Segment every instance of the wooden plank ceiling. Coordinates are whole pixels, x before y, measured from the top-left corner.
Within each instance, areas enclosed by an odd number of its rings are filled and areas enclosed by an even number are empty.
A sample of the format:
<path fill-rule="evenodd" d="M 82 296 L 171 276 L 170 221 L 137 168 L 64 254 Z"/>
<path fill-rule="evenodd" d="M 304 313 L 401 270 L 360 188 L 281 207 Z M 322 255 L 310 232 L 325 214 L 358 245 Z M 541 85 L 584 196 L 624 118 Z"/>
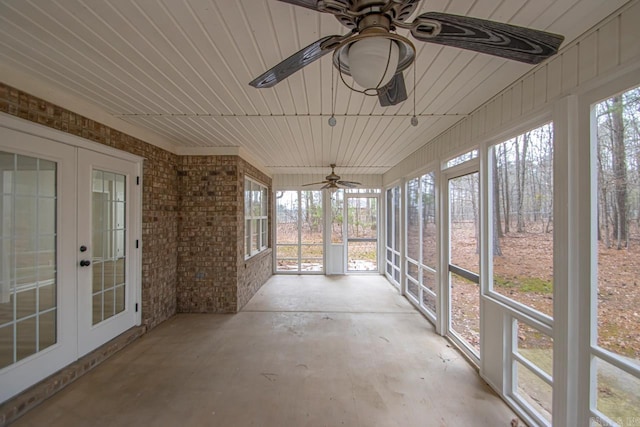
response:
<path fill-rule="evenodd" d="M 463 50 L 415 41 L 417 52 L 415 71 L 415 112 L 420 122 L 416 128 L 409 123 L 414 111 L 414 68 L 405 71 L 409 99 L 399 106 L 382 108 L 375 98 L 351 92 L 338 82 L 328 55 L 270 89 L 253 89 L 247 82 L 286 57 L 323 36 L 348 32 L 333 16 L 272 0 L 1 0 L 0 5 L 0 61 L 4 67 L 29 75 L 57 89 L 92 103 L 110 115 L 153 132 L 172 142 L 175 147 L 243 147 L 273 173 L 325 173 L 330 162 L 339 164 L 341 173 L 380 175 L 530 70 L 531 66 Z M 566 44 L 620 6 L 625 1 L 579 0 L 422 0 L 416 13 L 439 11 L 490 19 L 564 34 Z M 333 128 L 326 123 L 334 110 L 338 124 Z M 335 81 L 335 108 L 332 104 L 332 77 Z"/>

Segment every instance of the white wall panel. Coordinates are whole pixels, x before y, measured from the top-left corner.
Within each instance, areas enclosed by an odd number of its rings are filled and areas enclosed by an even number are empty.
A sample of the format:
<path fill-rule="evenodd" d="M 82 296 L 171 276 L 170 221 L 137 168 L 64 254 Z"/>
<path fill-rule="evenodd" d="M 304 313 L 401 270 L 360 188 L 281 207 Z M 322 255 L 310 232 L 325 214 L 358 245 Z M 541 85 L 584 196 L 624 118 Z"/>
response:
<path fill-rule="evenodd" d="M 620 44 L 613 46 L 610 45 L 610 40 L 618 39 L 619 35 L 619 28 L 620 18 L 618 17 L 598 29 L 598 48 L 597 50 L 598 54 L 597 58 L 598 62 L 598 73 L 600 74 L 608 72 L 617 66 L 619 62 Z"/>
<path fill-rule="evenodd" d="M 502 109 L 501 122 L 502 124 L 506 123 L 510 121 L 512 112 L 512 108 L 513 88 L 511 88 L 501 94 L 502 100 Z"/>
<path fill-rule="evenodd" d="M 598 39 L 597 38 L 598 33 L 595 30 L 579 42 L 578 80 L 579 86 L 587 82 L 597 76 Z M 610 44 L 608 48 L 615 48 L 614 44 Z M 604 44 L 607 41 L 603 41 Z"/>
<path fill-rule="evenodd" d="M 548 87 L 547 82 L 548 70 L 548 66 L 545 65 L 534 73 L 534 94 L 533 105 L 535 109 L 541 106 L 546 102 L 547 98 L 547 93 Z"/>
<path fill-rule="evenodd" d="M 640 64 L 640 1 L 633 1 L 561 50 L 560 54 L 549 62 L 540 65 L 473 112 L 470 116 L 463 119 L 432 140 L 426 142 L 422 147 L 384 174 L 383 181 L 385 185 L 393 182 L 435 160 L 442 160 L 471 147 L 491 135 L 506 131 L 508 127 L 516 125 L 524 116 L 546 108 L 550 109 L 555 101 L 564 96 L 578 92 L 600 78 L 604 78 L 622 68 Z M 469 129 L 469 133 L 465 134 L 464 129 Z"/>
<path fill-rule="evenodd" d="M 518 117 L 522 114 L 522 108 L 523 84 L 522 79 L 513 85 L 513 89 L 512 93 L 513 97 L 512 102 L 512 107 L 511 118 L 514 119 Z"/>
<path fill-rule="evenodd" d="M 640 57 L 640 45 L 639 41 L 638 28 L 640 21 L 640 2 L 637 2 L 627 10 L 620 18 L 620 39 L 619 43 L 620 51 L 620 58 L 621 64 L 636 60 L 639 55 Z"/>
<path fill-rule="evenodd" d="M 562 91 L 562 57 L 556 57 L 548 63 L 546 68 L 547 78 L 547 99 L 553 99 L 559 96 Z"/>
<path fill-rule="evenodd" d="M 522 97 L 521 101 L 522 105 L 522 114 L 527 114 L 533 110 L 535 93 L 534 90 L 534 78 L 535 74 L 531 73 L 523 78 L 522 85 Z"/>
<path fill-rule="evenodd" d="M 562 83 L 562 93 L 568 93 L 578 86 L 578 60 L 579 46 L 577 45 L 570 46 L 562 55 L 562 77 L 561 75 Z"/>

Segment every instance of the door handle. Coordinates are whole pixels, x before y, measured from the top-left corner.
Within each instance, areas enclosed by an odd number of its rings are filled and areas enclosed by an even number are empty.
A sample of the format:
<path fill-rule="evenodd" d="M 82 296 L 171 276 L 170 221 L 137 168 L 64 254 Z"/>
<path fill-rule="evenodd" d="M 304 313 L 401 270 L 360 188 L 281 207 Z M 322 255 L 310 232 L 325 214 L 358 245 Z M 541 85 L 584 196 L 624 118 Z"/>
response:
<path fill-rule="evenodd" d="M 80 266 L 83 267 L 90 266 L 91 262 L 90 260 L 81 260 L 80 262 Z"/>

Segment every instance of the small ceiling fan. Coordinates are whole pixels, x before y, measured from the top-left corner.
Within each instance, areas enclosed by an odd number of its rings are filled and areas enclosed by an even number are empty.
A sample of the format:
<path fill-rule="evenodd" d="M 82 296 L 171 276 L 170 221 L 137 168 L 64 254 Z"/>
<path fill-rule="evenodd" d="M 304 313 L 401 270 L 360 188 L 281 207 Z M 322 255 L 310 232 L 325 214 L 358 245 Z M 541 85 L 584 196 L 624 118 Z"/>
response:
<path fill-rule="evenodd" d="M 345 181 L 341 180 L 341 177 L 336 174 L 334 170 L 336 166 L 335 164 L 331 164 L 331 173 L 325 177 L 325 181 L 310 183 L 302 185 L 302 187 L 322 184 L 326 184 L 320 188 L 323 189 L 329 189 L 350 188 L 354 188 L 362 184 L 361 183 L 352 181 Z"/>
<path fill-rule="evenodd" d="M 333 63 L 340 73 L 352 77 L 366 95 L 377 95 L 381 106 L 395 105 L 407 99 L 406 88 L 402 72 L 414 62 L 415 48 L 410 40 L 394 32 L 398 28 L 409 30 L 414 39 L 419 41 L 451 46 L 535 65 L 556 54 L 564 36 L 528 28 L 482 19 L 437 12 L 429 12 L 418 15 L 412 22 L 406 22 L 417 8 L 421 0 L 278 0 L 283 2 L 321 12 L 335 15 L 339 22 L 351 30 L 347 34 L 326 36 L 304 48 L 254 79 L 249 85 L 258 88 L 271 87 L 328 53 L 333 52 Z"/>

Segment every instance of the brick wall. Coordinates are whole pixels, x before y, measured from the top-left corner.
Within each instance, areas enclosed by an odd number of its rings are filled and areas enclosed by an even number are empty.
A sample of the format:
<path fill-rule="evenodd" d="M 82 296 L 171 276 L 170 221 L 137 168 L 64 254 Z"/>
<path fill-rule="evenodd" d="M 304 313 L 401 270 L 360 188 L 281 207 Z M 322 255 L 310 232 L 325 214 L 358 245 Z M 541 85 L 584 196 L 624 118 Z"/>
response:
<path fill-rule="evenodd" d="M 142 324 L 151 329 L 177 312 L 201 312 L 232 313 L 242 308 L 272 273 L 271 250 L 244 262 L 244 178 L 245 174 L 267 185 L 271 195 L 271 178 L 237 156 L 178 156 L 167 151 L 16 89 L 0 83 L 0 111 L 131 153 L 145 158 L 143 170 L 142 261 Z M 268 225 L 271 231 L 271 214 Z"/>
<path fill-rule="evenodd" d="M 267 185 L 271 193 L 271 179 L 250 164 L 236 156 L 192 156 L 183 158 L 178 168 L 180 196 L 179 203 L 179 223 L 177 308 L 179 312 L 199 312 L 232 313 L 240 310 L 272 274 L 272 258 L 270 249 L 245 261 L 244 256 L 244 180 L 245 174 Z"/>
<path fill-rule="evenodd" d="M 144 157 L 143 178 L 143 200 L 142 237 L 143 243 L 142 266 L 142 321 L 148 328 L 152 328 L 176 313 L 176 300 L 177 236 L 178 228 L 177 213 L 178 201 L 177 156 L 157 147 L 16 89 L 0 83 L 0 111 L 12 115 L 128 152 Z"/>
<path fill-rule="evenodd" d="M 237 266 L 234 247 L 236 246 L 238 203 L 237 193 L 242 186 L 238 181 L 238 156 L 191 156 L 183 157 L 178 169 L 180 196 L 177 295 L 177 308 L 179 312 L 204 312 L 227 313 L 236 312 L 237 308 Z"/>

